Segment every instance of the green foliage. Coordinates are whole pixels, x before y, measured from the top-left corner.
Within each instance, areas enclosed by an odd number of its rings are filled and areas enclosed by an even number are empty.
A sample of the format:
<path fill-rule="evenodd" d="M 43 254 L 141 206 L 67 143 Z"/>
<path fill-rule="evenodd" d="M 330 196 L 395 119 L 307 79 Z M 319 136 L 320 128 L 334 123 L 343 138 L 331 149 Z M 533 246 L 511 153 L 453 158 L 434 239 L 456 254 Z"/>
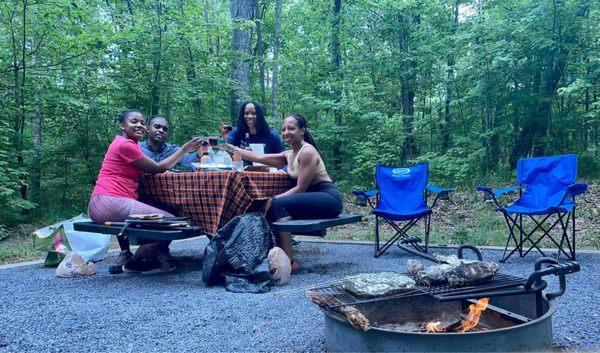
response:
<path fill-rule="evenodd" d="M 429 162 L 432 180 L 447 186 L 470 186 L 480 183 L 507 184 L 513 177 L 517 158 L 565 153 L 578 153 L 581 178 L 594 179 L 600 177 L 599 133 L 600 129 L 600 4 L 596 1 L 565 0 L 561 2 L 521 0 L 458 3 L 457 19 L 453 2 L 427 1 L 360 0 L 342 3 L 339 36 L 341 59 L 339 71 L 334 71 L 332 43 L 333 0 L 284 1 L 278 76 L 278 110 L 283 116 L 270 116 L 275 2 L 259 1 L 265 65 L 266 101 L 262 103 L 271 127 L 278 129 L 284 114 L 299 112 L 306 117 L 331 176 L 343 190 L 372 187 L 375 164 L 402 165 Z M 251 66 L 249 96 L 258 101 L 261 93 L 254 21 L 231 22 L 228 1 L 122 1 L 60 0 L 33 3 L 19 0 L 0 2 L 0 140 L 0 225 L 41 217 L 57 218 L 84 211 L 107 146 L 118 131 L 114 120 L 123 108 L 139 108 L 148 115 L 162 114 L 172 121 L 171 142 L 182 144 L 192 135 L 217 132 L 220 122 L 231 120 L 230 93 L 239 86 L 231 78 L 231 63 L 247 60 Z M 233 28 L 253 30 L 252 54 L 239 58 L 232 49 Z M 467 234 L 458 229 L 457 238 Z"/>
<path fill-rule="evenodd" d="M 34 204 L 21 198 L 20 191 L 25 173 L 16 168 L 9 162 L 12 158 L 8 152 L 10 146 L 9 129 L 5 121 L 0 121 L 0 208 L 2 211 L 0 214 L 0 240 L 6 236 L 5 229 L 1 226 L 4 224 L 10 224 L 23 218 L 22 211 L 32 208 Z"/>

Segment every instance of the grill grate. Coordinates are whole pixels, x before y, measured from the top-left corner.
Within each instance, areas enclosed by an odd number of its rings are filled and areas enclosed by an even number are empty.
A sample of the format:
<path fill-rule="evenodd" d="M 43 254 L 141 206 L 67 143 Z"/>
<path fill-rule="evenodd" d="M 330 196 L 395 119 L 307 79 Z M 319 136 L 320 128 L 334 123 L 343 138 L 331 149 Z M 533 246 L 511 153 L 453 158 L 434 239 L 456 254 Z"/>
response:
<path fill-rule="evenodd" d="M 418 282 L 414 289 L 397 294 L 388 296 L 370 297 L 363 297 L 354 295 L 341 288 L 338 284 L 334 284 L 321 287 L 316 287 L 309 289 L 308 294 L 312 300 L 331 308 L 335 308 L 343 306 L 392 300 L 402 298 L 428 295 L 440 301 L 448 300 L 447 298 L 453 296 L 469 296 L 480 297 L 480 294 L 494 290 L 519 287 L 527 281 L 523 278 L 504 274 L 496 274 L 492 279 L 482 284 L 462 287 L 453 287 L 449 285 L 429 285 Z"/>

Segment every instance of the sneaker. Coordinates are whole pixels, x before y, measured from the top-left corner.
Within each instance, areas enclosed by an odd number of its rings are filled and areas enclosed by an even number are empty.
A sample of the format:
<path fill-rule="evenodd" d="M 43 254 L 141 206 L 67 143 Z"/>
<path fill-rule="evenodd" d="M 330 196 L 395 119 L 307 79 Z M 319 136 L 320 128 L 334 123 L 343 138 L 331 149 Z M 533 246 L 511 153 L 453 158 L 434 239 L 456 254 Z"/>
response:
<path fill-rule="evenodd" d="M 122 270 L 127 273 L 137 273 L 145 275 L 160 273 L 165 273 L 170 272 L 175 270 L 174 266 L 165 261 L 145 259 L 139 260 L 132 260 L 128 261 L 122 266 Z"/>
<path fill-rule="evenodd" d="M 122 251 L 121 251 L 114 265 L 109 266 L 109 268 L 108 272 L 111 274 L 118 274 L 123 273 L 123 272 L 122 268 L 125 263 L 131 259 L 133 255 L 130 250 L 124 250 Z"/>

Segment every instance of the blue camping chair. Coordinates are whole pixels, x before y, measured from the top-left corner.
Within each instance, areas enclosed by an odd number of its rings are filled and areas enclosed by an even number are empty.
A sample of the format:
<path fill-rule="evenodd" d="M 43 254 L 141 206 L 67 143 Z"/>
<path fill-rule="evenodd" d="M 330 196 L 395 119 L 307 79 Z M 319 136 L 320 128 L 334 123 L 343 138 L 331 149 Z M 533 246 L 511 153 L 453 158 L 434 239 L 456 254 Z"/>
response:
<path fill-rule="evenodd" d="M 509 229 L 509 234 L 501 263 L 505 261 L 517 251 L 522 258 L 535 248 L 544 256 L 547 256 L 538 245 L 546 237 L 552 241 L 558 248 L 557 259 L 563 254 L 571 260 L 575 260 L 575 197 L 586 192 L 587 188 L 587 183 L 575 183 L 577 175 L 577 156 L 572 154 L 558 156 L 537 158 L 519 159 L 517 167 L 517 179 L 520 185 L 507 187 L 499 190 L 493 190 L 484 186 L 478 186 L 476 190 L 484 192 L 497 206 L 496 211 L 502 212 Z M 498 202 L 497 197 L 518 190 L 521 197 L 505 208 Z M 535 225 L 531 231 L 526 232 L 523 226 L 523 219 L 524 215 L 532 220 Z M 559 224 L 561 230 L 560 241 L 549 232 Z M 539 230 L 543 232 L 538 238 L 534 238 L 534 233 Z M 507 254 L 508 249 L 511 242 L 516 246 Z M 571 236 L 569 239 L 569 222 L 572 222 Z M 532 245 L 524 252 L 525 242 Z M 550 219 L 549 228 L 544 224 Z M 556 215 L 556 221 L 552 216 Z"/>
<path fill-rule="evenodd" d="M 424 163 L 409 167 L 395 167 L 376 165 L 376 181 L 378 189 L 365 192 L 357 190 L 352 191 L 360 201 L 356 204 L 363 206 L 369 204 L 375 217 L 375 257 L 380 257 L 396 240 L 401 248 L 413 252 L 400 244 L 408 244 L 414 247 L 418 252 L 427 253 L 432 209 L 440 198 L 444 198 L 453 190 L 440 188 L 435 186 L 427 185 L 428 175 L 428 165 Z M 379 221 L 380 217 L 397 232 L 386 243 L 380 246 L 379 230 Z M 408 230 L 414 226 L 422 218 L 425 224 L 425 242 L 422 246 L 420 237 L 412 237 L 407 234 Z M 428 191 L 438 193 L 431 207 L 427 205 Z"/>

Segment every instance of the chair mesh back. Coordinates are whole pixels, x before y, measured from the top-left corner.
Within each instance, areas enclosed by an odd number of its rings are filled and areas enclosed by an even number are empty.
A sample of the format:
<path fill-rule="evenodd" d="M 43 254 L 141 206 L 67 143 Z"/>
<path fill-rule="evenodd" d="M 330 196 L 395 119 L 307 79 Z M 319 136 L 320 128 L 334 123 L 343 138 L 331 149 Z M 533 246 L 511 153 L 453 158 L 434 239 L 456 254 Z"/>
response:
<path fill-rule="evenodd" d="M 524 194 L 519 200 L 522 205 L 528 207 L 541 209 L 558 205 L 564 196 L 568 186 L 572 184 L 576 181 L 577 173 L 577 162 L 576 155 L 572 154 L 566 155 L 525 159 L 519 159 L 517 169 L 517 179 L 525 188 Z"/>
<path fill-rule="evenodd" d="M 378 165 L 376 168 L 376 179 L 378 188 L 380 192 L 380 199 L 377 208 L 377 210 L 403 214 L 411 213 L 415 210 L 426 208 L 427 206 L 424 199 L 424 190 L 427 183 L 428 175 L 428 164 L 419 164 L 411 167 L 391 167 Z"/>

